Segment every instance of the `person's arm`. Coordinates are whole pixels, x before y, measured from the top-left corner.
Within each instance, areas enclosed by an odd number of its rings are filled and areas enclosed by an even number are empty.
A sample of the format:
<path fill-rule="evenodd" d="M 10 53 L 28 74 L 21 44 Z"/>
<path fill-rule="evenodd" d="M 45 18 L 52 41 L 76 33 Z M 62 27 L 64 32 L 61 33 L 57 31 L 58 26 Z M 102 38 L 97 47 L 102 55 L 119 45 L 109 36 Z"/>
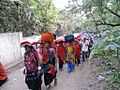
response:
<path fill-rule="evenodd" d="M 43 59 L 42 55 L 38 53 L 39 58 L 38 62 L 40 66 L 42 63 L 42 59 Z"/>
<path fill-rule="evenodd" d="M 57 56 L 57 52 L 54 48 L 53 52 L 55 56 L 55 62 L 57 68 L 57 63 L 58 59 Z"/>
<path fill-rule="evenodd" d="M 23 70 L 23 74 L 26 74 L 27 73 L 26 68 L 25 60 L 26 58 L 26 54 L 24 54 L 24 65 Z"/>

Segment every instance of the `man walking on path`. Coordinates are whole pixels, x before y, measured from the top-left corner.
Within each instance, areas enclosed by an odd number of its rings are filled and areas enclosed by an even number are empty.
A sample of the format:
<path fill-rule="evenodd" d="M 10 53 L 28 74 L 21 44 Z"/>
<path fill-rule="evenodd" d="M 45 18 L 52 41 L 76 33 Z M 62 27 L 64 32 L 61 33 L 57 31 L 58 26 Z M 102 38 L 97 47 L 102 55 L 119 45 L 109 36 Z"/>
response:
<path fill-rule="evenodd" d="M 88 56 L 88 50 L 89 42 L 85 37 L 82 43 L 82 58 L 83 62 L 85 62 Z"/>

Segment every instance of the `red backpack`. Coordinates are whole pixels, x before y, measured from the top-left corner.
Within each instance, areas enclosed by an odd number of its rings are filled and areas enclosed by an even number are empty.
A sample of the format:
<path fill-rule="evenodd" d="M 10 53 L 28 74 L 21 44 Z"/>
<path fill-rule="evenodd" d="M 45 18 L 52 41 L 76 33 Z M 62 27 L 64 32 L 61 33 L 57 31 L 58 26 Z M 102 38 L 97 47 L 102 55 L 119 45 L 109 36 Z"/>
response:
<path fill-rule="evenodd" d="M 48 73 L 54 77 L 56 75 L 57 71 L 55 67 L 55 65 L 54 67 L 53 65 L 49 67 Z"/>

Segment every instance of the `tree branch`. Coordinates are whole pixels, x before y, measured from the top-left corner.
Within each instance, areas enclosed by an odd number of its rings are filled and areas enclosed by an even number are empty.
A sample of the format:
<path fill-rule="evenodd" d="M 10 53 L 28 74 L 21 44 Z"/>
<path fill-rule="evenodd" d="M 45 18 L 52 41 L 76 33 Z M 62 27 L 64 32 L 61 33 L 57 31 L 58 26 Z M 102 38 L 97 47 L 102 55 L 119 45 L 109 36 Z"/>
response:
<path fill-rule="evenodd" d="M 97 23 L 98 27 L 100 25 L 106 25 L 114 27 L 119 26 L 120 26 L 120 24 L 112 24 L 104 22 L 105 23 Z"/>
<path fill-rule="evenodd" d="M 95 24 L 96 30 L 99 31 L 98 27 L 97 22 L 93 14 L 91 13 L 90 13 L 92 17 Z"/>
<path fill-rule="evenodd" d="M 114 15 L 120 18 L 120 15 L 116 13 L 107 7 L 104 8 L 106 9 Z"/>

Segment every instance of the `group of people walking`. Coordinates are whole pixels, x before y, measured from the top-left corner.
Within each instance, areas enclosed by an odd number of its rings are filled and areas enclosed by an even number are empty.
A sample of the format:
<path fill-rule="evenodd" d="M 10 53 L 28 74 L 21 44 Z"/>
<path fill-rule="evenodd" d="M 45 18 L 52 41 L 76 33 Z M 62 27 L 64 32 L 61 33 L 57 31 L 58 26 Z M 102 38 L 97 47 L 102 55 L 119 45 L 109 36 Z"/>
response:
<path fill-rule="evenodd" d="M 59 43 L 56 43 L 57 47 L 56 45 L 56 51 L 59 64 L 59 70 L 62 71 L 63 69 L 63 65 L 66 64 L 67 64 L 67 70 L 69 74 L 70 72 L 74 71 L 75 67 L 76 66 L 80 66 L 78 65 L 84 63 L 87 59 L 88 58 L 89 58 L 92 46 L 93 46 L 93 41 L 90 37 L 90 39 L 86 38 L 79 40 L 70 38 L 72 37 L 72 35 L 68 35 L 67 37 L 66 35 L 66 39 L 65 41 L 61 40 L 57 42 Z"/>
<path fill-rule="evenodd" d="M 84 40 L 81 40 L 81 42 L 76 39 L 74 39 L 74 36 L 70 35 L 66 36 L 65 39 L 66 40 L 56 40 L 55 41 L 56 37 L 54 34 L 47 32 L 48 33 L 43 33 L 39 42 L 38 45 L 34 45 L 38 47 L 37 48 L 29 42 L 28 43 L 27 41 L 20 44 L 25 47 L 24 62 L 25 68 L 24 72 L 25 76 L 25 81 L 27 85 L 30 90 L 41 90 L 41 86 L 43 81 L 42 78 L 43 75 L 44 77 L 44 83 L 47 88 L 50 87 L 52 82 L 54 81 L 54 85 L 57 85 L 57 62 L 59 65 L 59 71 L 63 71 L 64 67 L 63 69 L 64 64 L 67 64 L 67 72 L 70 73 L 74 71 L 75 67 L 75 66 L 79 66 L 79 64 L 81 64 L 86 61 L 90 54 L 90 49 L 92 45 L 92 40 L 84 38 Z"/>

